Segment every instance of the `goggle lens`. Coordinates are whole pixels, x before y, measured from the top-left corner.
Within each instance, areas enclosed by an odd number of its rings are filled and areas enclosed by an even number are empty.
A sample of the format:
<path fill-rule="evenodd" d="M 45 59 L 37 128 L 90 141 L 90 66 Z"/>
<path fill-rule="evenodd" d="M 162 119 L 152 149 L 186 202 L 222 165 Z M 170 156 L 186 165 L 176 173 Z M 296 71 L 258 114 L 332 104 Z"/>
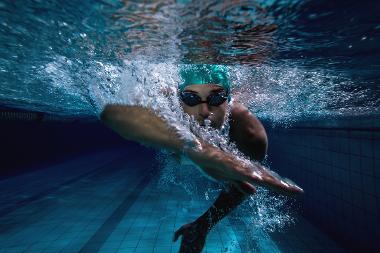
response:
<path fill-rule="evenodd" d="M 227 96 L 226 92 L 213 93 L 208 96 L 206 101 L 202 101 L 200 97 L 197 95 L 191 92 L 181 92 L 180 97 L 181 95 L 181 99 L 186 105 L 190 106 L 194 106 L 202 103 L 206 103 L 211 106 L 218 106 L 222 104 L 227 100 Z"/>

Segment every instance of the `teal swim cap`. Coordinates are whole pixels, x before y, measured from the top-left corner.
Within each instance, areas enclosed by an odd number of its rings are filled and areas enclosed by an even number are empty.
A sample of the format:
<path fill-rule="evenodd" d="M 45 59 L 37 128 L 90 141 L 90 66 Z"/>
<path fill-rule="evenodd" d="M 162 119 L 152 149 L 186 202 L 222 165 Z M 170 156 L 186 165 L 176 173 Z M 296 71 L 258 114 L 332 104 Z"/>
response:
<path fill-rule="evenodd" d="M 181 66 L 180 67 L 179 74 L 181 79 L 181 83 L 179 85 L 179 90 L 183 91 L 186 86 L 194 84 L 216 84 L 222 86 L 227 92 L 228 96 L 228 100 L 230 100 L 230 87 L 228 67 L 220 65 L 204 64 L 186 64 Z"/>

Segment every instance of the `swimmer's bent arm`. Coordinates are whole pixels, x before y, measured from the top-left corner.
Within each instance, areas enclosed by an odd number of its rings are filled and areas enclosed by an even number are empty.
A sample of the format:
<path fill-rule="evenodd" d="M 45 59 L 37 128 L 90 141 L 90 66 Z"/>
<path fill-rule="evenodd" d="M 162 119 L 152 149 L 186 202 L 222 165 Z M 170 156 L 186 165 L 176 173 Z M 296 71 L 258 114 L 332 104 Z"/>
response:
<path fill-rule="evenodd" d="M 100 116 L 101 120 L 108 126 L 124 138 L 158 148 L 163 148 L 178 153 L 182 148 L 184 144 L 183 140 L 181 140 L 175 130 L 168 127 L 165 121 L 159 117 L 152 111 L 146 108 L 138 106 L 112 105 L 106 105 Z"/>
<path fill-rule="evenodd" d="M 171 151 L 177 154 L 185 153 L 208 174 L 218 180 L 223 180 L 228 181 L 232 180 L 237 181 L 247 181 L 247 177 L 250 177 L 252 170 L 244 166 L 240 165 L 236 157 L 210 145 L 201 140 L 197 140 L 201 147 L 197 149 L 188 149 L 184 150 L 184 142 L 172 127 L 167 125 L 165 121 L 156 114 L 150 109 L 138 106 L 114 105 L 110 104 L 105 107 L 100 116 L 101 120 L 109 127 L 126 139 L 158 148 L 163 148 Z"/>
<path fill-rule="evenodd" d="M 174 152 L 180 154 L 184 152 L 184 142 L 177 133 L 176 130 L 167 125 L 165 121 L 149 109 L 137 106 L 113 105 L 107 105 L 101 114 L 101 120 L 108 126 L 124 138 L 158 148 L 163 148 Z M 185 153 L 208 174 L 219 180 L 230 182 L 247 182 L 264 186 L 283 193 L 298 193 L 303 192 L 298 187 L 291 185 L 285 185 L 257 164 L 253 165 L 249 163 L 242 161 L 232 154 L 223 151 L 199 139 L 200 148 L 196 149 L 186 149 Z"/>

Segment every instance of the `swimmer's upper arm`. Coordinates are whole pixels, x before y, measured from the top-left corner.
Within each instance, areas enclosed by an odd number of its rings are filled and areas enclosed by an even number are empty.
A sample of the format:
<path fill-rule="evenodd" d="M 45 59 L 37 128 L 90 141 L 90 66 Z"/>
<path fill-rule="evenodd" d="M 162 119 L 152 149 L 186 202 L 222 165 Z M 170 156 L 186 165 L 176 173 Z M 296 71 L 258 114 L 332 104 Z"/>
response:
<path fill-rule="evenodd" d="M 168 126 L 165 121 L 161 118 L 153 111 L 147 108 L 138 106 L 118 105 L 109 104 L 105 106 L 100 116 L 101 121 L 124 138 L 154 147 L 167 149 L 174 152 L 181 152 L 183 148 L 183 141 L 179 136 L 175 129 Z"/>
<path fill-rule="evenodd" d="M 235 142 L 239 150 L 252 159 L 260 161 L 264 159 L 267 151 L 268 142 L 267 135 L 265 129 L 261 123 L 246 107 L 238 103 L 236 103 L 232 106 L 231 113 L 230 136 L 231 140 Z"/>

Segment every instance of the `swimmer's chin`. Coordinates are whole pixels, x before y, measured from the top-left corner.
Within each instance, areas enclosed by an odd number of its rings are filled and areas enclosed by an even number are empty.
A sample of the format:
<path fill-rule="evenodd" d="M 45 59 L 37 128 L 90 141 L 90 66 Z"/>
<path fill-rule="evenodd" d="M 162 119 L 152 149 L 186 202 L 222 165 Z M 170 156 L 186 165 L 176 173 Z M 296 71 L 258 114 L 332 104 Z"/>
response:
<path fill-rule="evenodd" d="M 212 122 L 208 124 L 204 123 L 206 122 L 202 122 L 198 124 L 202 127 L 210 127 L 218 129 L 216 128 L 218 128 L 216 124 L 213 122 Z"/>
<path fill-rule="evenodd" d="M 208 126 L 216 129 L 220 128 L 216 122 L 209 118 L 205 119 L 198 119 L 196 120 L 201 127 L 206 127 Z M 207 125 L 206 123 L 207 121 Z"/>

